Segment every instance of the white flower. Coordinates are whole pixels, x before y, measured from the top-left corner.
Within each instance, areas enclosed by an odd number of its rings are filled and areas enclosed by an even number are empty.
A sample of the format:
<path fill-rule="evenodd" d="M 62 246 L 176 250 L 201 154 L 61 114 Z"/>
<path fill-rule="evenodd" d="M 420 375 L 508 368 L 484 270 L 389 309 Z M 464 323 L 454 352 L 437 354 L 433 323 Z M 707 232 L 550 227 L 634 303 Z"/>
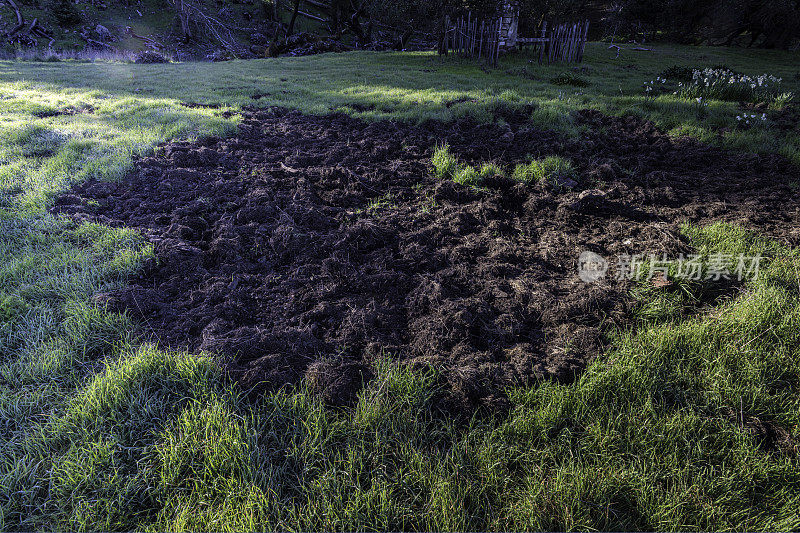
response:
<path fill-rule="evenodd" d="M 737 115 L 736 117 L 737 121 L 741 121 L 742 119 L 742 117 Z"/>

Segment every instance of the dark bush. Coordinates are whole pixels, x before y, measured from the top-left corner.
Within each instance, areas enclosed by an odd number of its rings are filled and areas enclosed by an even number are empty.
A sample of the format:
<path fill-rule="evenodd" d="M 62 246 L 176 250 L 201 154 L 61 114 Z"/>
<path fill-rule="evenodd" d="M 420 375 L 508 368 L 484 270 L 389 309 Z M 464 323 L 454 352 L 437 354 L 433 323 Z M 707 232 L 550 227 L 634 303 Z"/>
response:
<path fill-rule="evenodd" d="M 691 82 L 693 78 L 693 68 L 678 65 L 674 65 L 667 68 L 660 73 L 660 77 L 670 81 Z"/>
<path fill-rule="evenodd" d="M 550 83 L 556 85 L 565 86 L 582 87 L 586 87 L 590 84 L 588 81 L 571 73 L 565 73 L 550 79 Z"/>
<path fill-rule="evenodd" d="M 74 3 L 70 0 L 57 0 L 53 6 L 53 14 L 57 22 L 62 26 L 73 26 L 81 22 L 82 18 Z"/>
<path fill-rule="evenodd" d="M 136 55 L 134 62 L 138 64 L 156 64 L 169 63 L 169 60 L 161 54 L 157 52 L 151 51 L 143 51 Z"/>

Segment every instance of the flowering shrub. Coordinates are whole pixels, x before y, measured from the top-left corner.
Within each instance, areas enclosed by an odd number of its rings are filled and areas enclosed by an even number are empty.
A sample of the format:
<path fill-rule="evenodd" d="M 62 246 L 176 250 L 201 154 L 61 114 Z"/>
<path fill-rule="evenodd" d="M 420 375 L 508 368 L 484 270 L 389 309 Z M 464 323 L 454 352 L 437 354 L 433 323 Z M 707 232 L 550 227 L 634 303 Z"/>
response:
<path fill-rule="evenodd" d="M 654 80 L 644 82 L 644 92 L 646 97 L 654 97 L 667 91 L 663 86 L 667 83 L 667 79 L 659 76 Z"/>
<path fill-rule="evenodd" d="M 698 118 L 703 119 L 708 116 L 708 103 L 704 101 L 702 97 L 696 97 L 694 107 Z"/>
<path fill-rule="evenodd" d="M 730 101 L 757 103 L 770 103 L 780 96 L 786 99 L 786 93 L 781 94 L 779 90 L 782 79 L 771 75 L 750 76 L 733 72 L 727 69 L 716 69 L 709 68 L 702 70 L 694 70 L 691 82 L 679 84 L 678 94 L 687 99 L 705 98 Z"/>

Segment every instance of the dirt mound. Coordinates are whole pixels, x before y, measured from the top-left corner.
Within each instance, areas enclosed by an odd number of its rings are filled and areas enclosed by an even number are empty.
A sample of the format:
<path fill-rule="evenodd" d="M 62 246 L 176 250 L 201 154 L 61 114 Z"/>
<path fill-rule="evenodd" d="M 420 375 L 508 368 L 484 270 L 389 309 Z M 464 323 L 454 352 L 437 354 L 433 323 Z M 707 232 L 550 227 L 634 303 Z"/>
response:
<path fill-rule="evenodd" d="M 127 310 L 142 323 L 142 331 L 171 345 L 225 353 L 228 370 L 247 388 L 256 391 L 297 383 L 303 377 L 331 403 L 349 403 L 369 375 L 369 362 L 385 354 L 412 363 L 438 366 L 461 404 L 496 403 L 505 385 L 543 378 L 570 381 L 603 346 L 603 329 L 629 320 L 629 282 L 606 279 L 590 285 L 577 279 L 577 257 L 586 249 L 606 257 L 626 253 L 666 253 L 672 256 L 687 249 L 678 236 L 678 222 L 725 219 L 764 229 L 795 243 L 798 237 L 797 191 L 787 185 L 796 171 L 780 158 L 732 154 L 688 140 L 672 140 L 647 123 L 631 118 L 611 118 L 588 110 L 577 117 L 589 132 L 577 142 L 527 127 L 524 116 L 505 116 L 507 124 L 429 123 L 417 126 L 391 122 L 366 123 L 344 115 L 306 116 L 279 108 L 246 112 L 237 137 L 166 145 L 156 157 L 142 159 L 127 179 L 118 183 L 88 182 L 59 200 L 54 210 L 80 218 L 140 228 L 154 244 L 157 257 L 122 291 L 104 298 L 110 305 Z M 496 178 L 482 192 L 433 178 L 428 167 L 434 146 L 444 141 L 465 161 L 493 160 L 507 167 L 527 157 L 556 154 L 573 159 L 581 177 L 577 188 L 555 191 Z"/>

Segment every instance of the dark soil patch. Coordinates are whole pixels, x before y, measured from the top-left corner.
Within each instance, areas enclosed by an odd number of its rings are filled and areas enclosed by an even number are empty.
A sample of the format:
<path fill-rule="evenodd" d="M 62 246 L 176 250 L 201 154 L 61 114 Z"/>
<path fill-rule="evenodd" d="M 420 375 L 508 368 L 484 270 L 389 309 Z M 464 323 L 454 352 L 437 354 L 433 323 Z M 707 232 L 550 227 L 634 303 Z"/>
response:
<path fill-rule="evenodd" d="M 800 131 L 800 106 L 795 104 L 787 107 L 773 116 L 772 118 L 773 119 L 776 127 L 783 131 L 789 132 L 794 131 Z"/>
<path fill-rule="evenodd" d="M 769 453 L 775 452 L 793 456 L 797 454 L 799 448 L 790 431 L 767 418 L 755 416 L 743 410 L 737 410 L 727 407 L 722 410 L 723 418 L 751 436 L 761 451 Z"/>
<path fill-rule="evenodd" d="M 376 105 L 372 104 L 351 103 L 346 106 L 355 111 L 360 113 L 372 111 L 376 109 Z"/>
<path fill-rule="evenodd" d="M 70 106 L 60 109 L 44 109 L 35 111 L 31 114 L 38 118 L 48 118 L 60 116 L 84 114 L 94 114 L 95 108 L 90 105 L 77 107 L 75 106 Z"/>
<path fill-rule="evenodd" d="M 157 257 L 124 290 L 103 298 L 110 306 L 127 310 L 142 323 L 142 332 L 170 345 L 222 352 L 231 375 L 252 391 L 277 388 L 308 377 L 309 384 L 331 403 L 349 403 L 369 375 L 369 362 L 386 354 L 411 364 L 430 364 L 440 369 L 457 405 L 496 404 L 504 386 L 544 378 L 570 382 L 604 346 L 603 329 L 629 320 L 629 282 L 607 279 L 588 285 L 577 279 L 577 256 L 586 249 L 607 257 L 628 253 L 677 254 L 687 249 L 678 234 L 679 221 L 729 220 L 763 230 L 794 244 L 800 239 L 798 192 L 787 184 L 797 173 L 783 158 L 728 153 L 687 139 L 673 141 L 648 123 L 632 118 L 611 118 L 587 110 L 576 118 L 590 130 L 579 142 L 527 127 L 524 116 L 508 116 L 509 125 L 431 122 L 418 126 L 392 122 L 364 122 L 344 115 L 306 116 L 280 109 L 246 112 L 237 137 L 167 145 L 162 155 L 141 160 L 128 178 L 120 183 L 87 182 L 59 201 L 53 210 L 84 219 L 140 228 L 154 244 Z M 495 178 L 485 192 L 434 179 L 428 169 L 433 148 L 444 140 L 467 163 L 492 159 L 508 166 L 532 156 L 556 154 L 572 159 L 581 176 L 577 189 L 554 191 Z"/>
<path fill-rule="evenodd" d="M 464 103 L 476 103 L 477 100 L 467 97 L 462 97 L 452 100 L 446 101 L 444 105 L 448 109 L 456 105 Z"/>
<path fill-rule="evenodd" d="M 218 109 L 222 106 L 217 103 L 208 103 L 186 102 L 181 102 L 178 104 L 185 108 L 196 109 Z"/>

